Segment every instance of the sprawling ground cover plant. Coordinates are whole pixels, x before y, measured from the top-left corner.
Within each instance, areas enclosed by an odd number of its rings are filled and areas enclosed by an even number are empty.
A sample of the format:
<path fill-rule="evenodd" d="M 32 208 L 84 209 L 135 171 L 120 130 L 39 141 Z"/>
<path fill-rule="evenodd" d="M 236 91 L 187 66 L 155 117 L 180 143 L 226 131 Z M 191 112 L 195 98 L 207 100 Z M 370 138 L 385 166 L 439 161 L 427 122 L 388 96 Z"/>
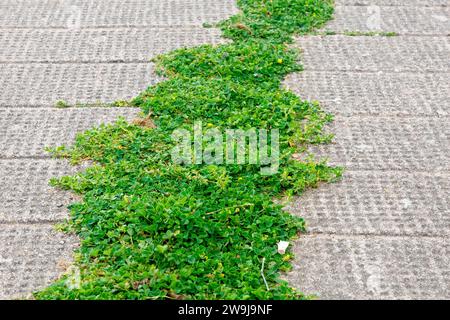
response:
<path fill-rule="evenodd" d="M 289 251 L 284 255 L 277 253 L 277 242 L 290 240 L 304 230 L 304 221 L 282 210 L 282 206 L 273 202 L 276 197 L 300 194 L 306 187 L 315 187 L 321 182 L 333 181 L 341 175 L 341 169 L 329 167 L 323 162 L 293 160 L 291 155 L 302 151 L 308 144 L 328 142 L 332 136 L 322 133 L 322 127 L 333 118 L 321 110 L 317 104 L 300 100 L 297 96 L 281 87 L 282 78 L 289 72 L 300 71 L 296 51 L 287 47 L 294 33 L 307 32 L 329 19 L 332 13 L 332 2 L 327 0 L 237 0 L 241 13 L 218 24 L 229 43 L 216 46 L 207 45 L 175 51 L 155 58 L 159 71 L 169 79 L 151 87 L 130 102 L 143 109 L 143 118 L 131 124 L 121 120 L 112 125 L 104 125 L 79 135 L 73 147 L 60 147 L 53 150 L 56 156 L 67 158 L 74 163 L 90 160 L 95 164 L 82 173 L 53 180 L 55 186 L 72 190 L 82 196 L 82 201 L 71 206 L 71 219 L 63 228 L 68 232 L 75 232 L 81 239 L 81 246 L 76 255 L 75 263 L 80 272 L 78 285 L 68 285 L 71 275 L 65 276 L 43 291 L 36 293 L 36 297 L 42 299 L 295 299 L 304 297 L 279 278 L 280 272 L 289 270 L 292 255 Z M 171 160 L 171 150 L 175 146 L 170 134 L 180 127 L 192 130 L 193 123 L 200 120 L 206 128 L 252 128 L 278 129 L 280 134 L 280 166 L 277 174 L 262 176 L 258 165 L 178 165 Z"/>

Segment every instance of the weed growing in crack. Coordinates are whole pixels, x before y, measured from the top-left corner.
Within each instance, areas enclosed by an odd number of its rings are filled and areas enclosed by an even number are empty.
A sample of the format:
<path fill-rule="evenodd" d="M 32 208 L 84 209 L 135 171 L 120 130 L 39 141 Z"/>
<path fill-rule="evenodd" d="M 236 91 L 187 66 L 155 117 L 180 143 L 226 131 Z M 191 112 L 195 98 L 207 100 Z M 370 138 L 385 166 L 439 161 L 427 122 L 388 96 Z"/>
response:
<path fill-rule="evenodd" d="M 290 270 L 291 252 L 277 253 L 277 242 L 291 240 L 304 230 L 304 221 L 287 213 L 272 200 L 276 197 L 298 195 L 308 188 L 340 178 L 341 170 L 311 160 L 303 162 L 292 159 L 292 155 L 309 144 L 329 142 L 332 137 L 322 132 L 323 126 L 333 119 L 316 104 L 300 100 L 297 96 L 281 87 L 281 81 L 287 73 L 302 70 L 297 63 L 298 54 L 288 47 L 294 33 L 310 31 L 330 18 L 332 13 L 332 2 L 325 0 L 238 0 L 242 13 L 218 24 L 232 43 L 215 46 L 208 45 L 174 51 L 156 58 L 158 69 L 168 80 L 152 86 L 131 101 L 132 106 L 141 107 L 146 116 L 132 123 L 121 120 L 112 125 L 103 125 L 79 135 L 73 147 L 60 147 L 53 150 L 56 156 L 67 158 L 75 164 L 89 159 L 96 164 L 82 173 L 52 180 L 54 186 L 72 190 L 83 196 L 83 201 L 71 205 L 71 219 L 66 226 L 66 231 L 78 234 L 81 239 L 81 246 L 76 255 L 76 264 L 79 270 L 80 282 L 76 288 L 68 288 L 64 278 L 36 294 L 39 299 L 295 299 L 304 297 L 279 278 L 280 272 Z M 195 164 L 188 166 L 176 164 L 171 160 L 171 151 L 174 146 L 171 135 L 175 129 L 184 128 L 189 131 L 197 120 L 209 128 L 232 129 L 266 128 L 279 130 L 280 149 L 279 170 L 276 174 L 263 176 L 257 165 L 217 165 Z M 260 274 L 264 260 L 264 277 Z"/>

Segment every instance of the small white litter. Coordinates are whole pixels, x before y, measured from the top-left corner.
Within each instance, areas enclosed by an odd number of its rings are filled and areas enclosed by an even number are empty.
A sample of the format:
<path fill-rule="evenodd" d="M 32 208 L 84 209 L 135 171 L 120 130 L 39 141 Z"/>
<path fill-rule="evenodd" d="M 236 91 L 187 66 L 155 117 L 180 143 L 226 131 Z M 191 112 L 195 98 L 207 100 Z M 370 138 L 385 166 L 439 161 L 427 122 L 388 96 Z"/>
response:
<path fill-rule="evenodd" d="M 279 241 L 278 246 L 278 253 L 281 254 L 285 254 L 286 250 L 288 247 L 289 246 L 289 242 L 285 241 Z"/>

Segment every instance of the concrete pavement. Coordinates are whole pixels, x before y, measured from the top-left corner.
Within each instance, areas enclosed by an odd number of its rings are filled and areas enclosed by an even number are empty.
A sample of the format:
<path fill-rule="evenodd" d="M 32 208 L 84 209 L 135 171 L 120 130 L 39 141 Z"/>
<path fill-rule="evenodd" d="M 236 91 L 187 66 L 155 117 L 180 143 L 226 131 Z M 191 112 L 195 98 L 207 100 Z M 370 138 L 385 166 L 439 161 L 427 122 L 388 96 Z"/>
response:
<path fill-rule="evenodd" d="M 325 109 L 336 115 L 335 121 L 328 129 L 336 134 L 333 144 L 310 148 L 319 158 L 329 156 L 331 163 L 345 166 L 347 170 L 342 181 L 309 191 L 290 205 L 289 210 L 305 218 L 309 225 L 309 234 L 303 236 L 295 246 L 296 260 L 293 271 L 287 275 L 289 281 L 304 292 L 326 299 L 450 299 L 450 107 L 449 103 L 450 81 L 450 2 L 446 0 L 337 0 L 335 19 L 323 28 L 342 34 L 346 31 L 371 32 L 395 32 L 399 35 L 394 37 L 336 35 L 299 37 L 295 44 L 303 49 L 302 61 L 306 71 L 288 76 L 284 84 L 302 97 L 320 101 Z"/>

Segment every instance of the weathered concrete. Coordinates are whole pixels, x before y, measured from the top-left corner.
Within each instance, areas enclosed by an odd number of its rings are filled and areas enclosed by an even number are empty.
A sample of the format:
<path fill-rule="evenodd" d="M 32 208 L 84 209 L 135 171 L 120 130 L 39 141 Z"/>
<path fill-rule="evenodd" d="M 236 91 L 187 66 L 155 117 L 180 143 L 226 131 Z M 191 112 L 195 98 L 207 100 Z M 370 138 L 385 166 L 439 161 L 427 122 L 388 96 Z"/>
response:
<path fill-rule="evenodd" d="M 376 37 L 364 36 L 349 36 L 337 35 L 330 36 L 300 37 L 297 42 L 298 46 L 303 49 L 302 61 L 306 70 L 317 71 L 343 71 L 402 72 L 424 73 L 428 72 L 439 73 L 450 73 L 450 38 L 445 36 L 433 36 L 429 37 L 417 36 Z"/>
<path fill-rule="evenodd" d="M 439 6 L 443 7 L 450 6 L 450 0 L 335 0 L 335 4 L 339 6 L 368 6 L 372 5 L 383 6 L 407 6 L 418 7 L 422 6 L 429 7 L 439 7 Z"/>
<path fill-rule="evenodd" d="M 308 231 L 312 233 L 347 235 L 365 235 L 408 236 L 414 237 L 427 236 L 450 237 L 450 200 L 448 196 L 450 192 L 450 173 L 430 172 L 410 172 L 390 170 L 346 170 L 343 180 L 335 184 L 320 185 L 320 188 L 308 191 L 289 206 L 288 210 L 305 218 L 308 225 Z M 334 292 L 315 292 L 326 297 Z M 301 254 L 297 263 L 300 265 L 305 261 Z M 327 273 L 334 274 L 335 270 L 330 269 Z M 307 284 L 309 279 L 302 279 Z M 311 274 L 316 272 L 313 267 Z"/>
<path fill-rule="evenodd" d="M 139 114 L 139 110 L 134 108 L 72 108 L 68 109 L 46 108 L 14 108 L 6 107 L 0 109 L 0 158 L 6 158 L 11 159 L 49 157 L 50 155 L 45 150 L 46 147 L 54 147 L 64 144 L 69 144 L 73 143 L 76 134 L 101 124 L 114 122 L 117 118 L 122 117 L 131 120 Z"/>
<path fill-rule="evenodd" d="M 0 34 L 0 41 L 3 45 L 0 49 L 0 62 L 20 62 L 24 63 L 41 62 L 55 62 L 59 63 L 66 62 L 90 63 L 97 62 L 130 62 L 141 62 L 148 63 L 150 59 L 158 54 L 183 47 L 192 46 L 208 43 L 214 44 L 225 41 L 220 36 L 220 30 L 215 28 L 189 27 L 172 28 L 168 27 L 154 28 L 114 28 L 78 29 L 13 29 Z"/>
<path fill-rule="evenodd" d="M 399 72 L 383 71 L 364 72 L 352 71 L 345 72 L 339 71 L 307 71 L 289 75 L 285 82 L 286 86 L 304 99 L 309 100 L 314 100 L 319 98 L 326 110 L 336 115 L 348 115 L 411 116 L 449 116 L 448 100 L 450 102 L 450 84 L 447 80 L 450 76 L 450 72 L 436 73 Z"/>
<path fill-rule="evenodd" d="M 47 224 L 28 225 L 26 224 L 15 224 L 5 225 L 3 224 L 0 229 L 0 299 L 7 299 L 28 297 L 31 292 L 43 287 L 51 281 L 57 279 L 61 273 L 66 271 L 72 260 L 72 252 L 77 246 L 77 239 L 72 236 L 68 236 L 54 230 L 54 226 Z"/>
<path fill-rule="evenodd" d="M 450 117 L 380 116 L 359 116 L 337 116 L 332 125 L 326 129 L 336 135 L 333 144 L 312 146 L 308 149 L 319 157 L 329 157 L 331 164 L 344 166 L 351 169 L 360 170 L 380 170 L 421 171 L 450 173 L 450 121 Z"/>
<path fill-rule="evenodd" d="M 0 74 L 0 85 L 2 89 L 0 93 L 0 106 L 5 108 L 14 107 L 49 107 L 54 106 L 56 101 L 63 100 L 71 104 L 81 103 L 112 102 L 119 99 L 129 99 L 135 96 L 150 85 L 155 83 L 159 80 L 153 73 L 153 65 L 149 63 L 90 63 L 86 64 L 74 63 L 46 63 L 3 64 Z"/>
<path fill-rule="evenodd" d="M 335 15 L 335 19 L 326 26 L 323 30 L 331 30 L 339 32 L 351 31 L 368 32 L 394 32 L 404 35 L 409 35 L 419 34 L 423 35 L 446 34 L 450 34 L 450 19 L 448 18 L 450 14 L 450 7 L 435 6 L 431 7 L 419 6 L 381 6 L 373 5 L 371 6 L 336 6 Z"/>
<path fill-rule="evenodd" d="M 449 114 L 450 70 L 448 26 L 442 17 L 437 23 L 430 15 L 443 15 L 450 20 L 448 7 L 440 7 L 449 1 L 423 1 L 339 0 L 335 20 L 324 29 L 359 31 L 366 31 L 368 4 L 379 5 L 385 31 L 397 31 L 403 35 L 397 37 L 339 36 L 300 37 L 296 44 L 303 49 L 303 61 L 306 71 L 287 78 L 284 84 L 302 97 L 320 101 L 325 109 L 338 115 L 329 130 L 336 134 L 335 141 L 329 145 L 309 148 L 320 157 L 329 156 L 332 164 L 345 166 L 347 170 L 342 181 L 308 191 L 289 205 L 288 210 L 305 218 L 309 225 L 309 234 L 301 237 L 294 250 L 297 255 L 294 270 L 286 276 L 292 284 L 307 293 L 328 299 L 450 299 L 450 271 L 449 267 L 450 229 L 450 147 Z"/>
<path fill-rule="evenodd" d="M 220 21 L 238 12 L 234 1 L 214 0 L 56 0 L 3 0 L 0 6 L 0 27 L 7 28 L 71 28 L 122 27 L 171 27 L 200 26 L 204 23 Z"/>
<path fill-rule="evenodd" d="M 64 161 L 48 159 L 22 159 L 6 160 L 2 159 L 0 162 L 0 223 L 8 223 L 21 222 L 25 223 L 36 222 L 61 221 L 67 217 L 67 212 L 66 207 L 76 199 L 74 194 L 68 192 L 64 192 L 50 186 L 49 182 L 51 178 L 72 174 L 76 172 L 76 168 Z"/>
<path fill-rule="evenodd" d="M 289 275 L 289 279 L 292 283 L 296 283 L 307 292 L 331 299 L 450 299 L 450 294 L 448 281 L 450 274 L 450 242 L 448 238 L 434 237 L 381 236 L 350 236 L 328 235 L 303 236 L 293 250 L 301 258 L 301 262 L 297 264 Z"/>

